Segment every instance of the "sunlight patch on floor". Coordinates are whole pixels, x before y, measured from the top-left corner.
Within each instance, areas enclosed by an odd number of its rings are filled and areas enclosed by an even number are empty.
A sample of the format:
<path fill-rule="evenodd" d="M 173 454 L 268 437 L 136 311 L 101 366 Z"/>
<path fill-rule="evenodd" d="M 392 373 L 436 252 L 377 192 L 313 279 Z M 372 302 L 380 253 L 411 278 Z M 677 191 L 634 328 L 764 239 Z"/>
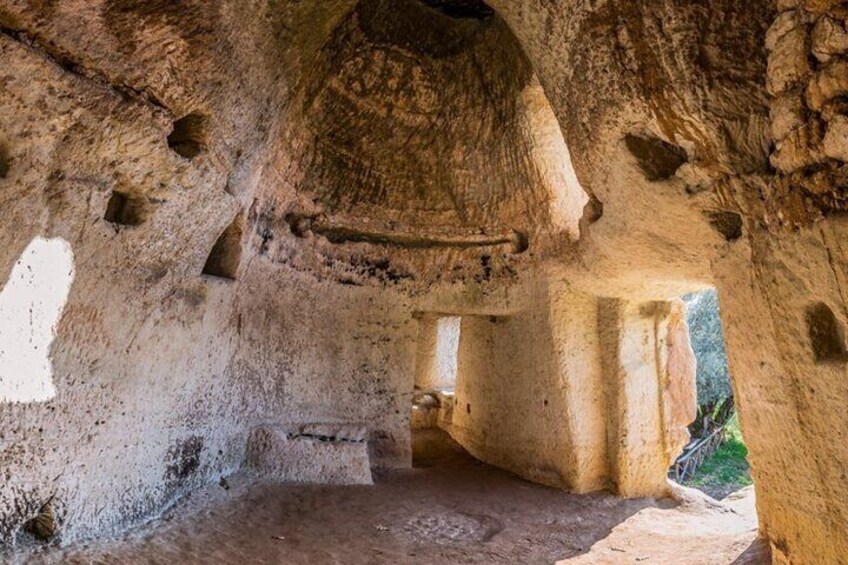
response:
<path fill-rule="evenodd" d="M 556 565 L 617 565 L 623 563 L 643 563 L 676 565 L 683 563 L 690 565 L 734 565 L 767 563 L 767 549 L 759 547 L 754 487 L 747 487 L 718 502 L 693 489 L 676 487 L 679 506 L 672 509 L 648 508 L 641 510 L 616 526 L 607 537 L 595 543 L 588 552 L 577 557 L 560 561 Z"/>

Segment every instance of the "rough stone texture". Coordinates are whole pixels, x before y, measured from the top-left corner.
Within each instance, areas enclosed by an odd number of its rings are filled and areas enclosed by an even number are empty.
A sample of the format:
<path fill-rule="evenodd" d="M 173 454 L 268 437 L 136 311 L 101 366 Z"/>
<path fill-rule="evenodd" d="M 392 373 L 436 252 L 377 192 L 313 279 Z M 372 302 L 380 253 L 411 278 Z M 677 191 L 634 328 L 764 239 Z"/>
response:
<path fill-rule="evenodd" d="M 805 123 L 805 107 L 803 102 L 801 93 L 798 91 L 792 91 L 784 94 L 774 99 L 771 104 L 770 114 L 771 126 L 771 134 L 773 139 L 784 139 L 792 132 L 801 126 Z"/>
<path fill-rule="evenodd" d="M 662 409 L 666 454 L 669 461 L 674 461 L 679 456 L 690 439 L 688 427 L 697 417 L 697 394 L 693 395 L 693 391 L 697 392 L 697 362 L 690 340 L 689 330 L 686 319 L 686 305 L 681 299 L 670 303 L 670 310 L 666 325 L 666 336 L 665 369 L 661 379 Z M 658 354 L 663 359 L 661 350 Z"/>
<path fill-rule="evenodd" d="M 848 51 L 848 33 L 845 28 L 844 24 L 832 18 L 826 16 L 819 19 L 814 28 L 812 34 L 812 50 L 815 56 L 822 62 L 827 62 L 833 55 L 840 55 Z"/>
<path fill-rule="evenodd" d="M 814 119 L 788 134 L 787 137 L 778 142 L 775 152 L 771 155 L 771 162 L 773 166 L 783 173 L 791 173 L 823 163 L 827 159 L 827 155 L 823 154 L 822 147 L 824 132 L 824 126 L 821 121 Z"/>
<path fill-rule="evenodd" d="M 724 260 L 718 274 L 718 287 L 724 299 L 731 370 L 743 376 L 734 379 L 743 427 L 747 430 L 771 430 L 751 444 L 750 458 L 755 474 L 762 529 L 772 542 L 774 554 L 780 563 L 838 563 L 845 554 L 844 523 L 845 493 L 837 486 L 842 479 L 840 467 L 826 462 L 843 460 L 844 442 L 832 440 L 843 436 L 846 424 L 844 410 L 838 407 L 844 403 L 844 360 L 817 362 L 806 318 L 807 309 L 821 301 L 833 308 L 840 325 L 845 324 L 843 301 L 845 263 L 839 242 L 845 233 L 844 221 L 827 220 L 790 238 L 758 242 L 756 266 L 747 267 L 743 249 Z M 758 342 L 760 354 L 754 355 L 741 345 Z M 793 410 L 786 410 L 787 401 L 792 402 Z"/>
<path fill-rule="evenodd" d="M 475 455 L 535 480 L 581 492 L 610 486 L 625 496 L 665 493 L 665 467 L 680 443 L 688 376 L 683 333 L 669 300 L 714 284 L 719 290 L 740 413 L 755 478 L 762 534 L 783 563 L 838 563 L 848 552 L 848 501 L 844 493 L 846 371 L 843 353 L 846 310 L 842 212 L 848 210 L 844 123 L 848 62 L 843 50 L 844 5 L 830 0 L 527 2 L 492 0 L 482 13 L 450 1 L 386 0 L 268 1 L 2 0 L 0 10 L 0 276 L 5 287 L 33 240 L 63 241 L 73 256 L 73 280 L 49 346 L 49 398 L 0 403 L 0 541 L 9 551 L 27 542 L 21 527 L 50 501 L 59 542 L 111 534 L 159 513 L 180 497 L 241 469 L 253 429 L 290 430 L 313 424 L 362 425 L 371 467 L 408 467 L 420 315 L 461 316 L 456 398 L 443 403 L 437 420 Z M 334 443 L 317 441 L 302 459 L 334 462 Z"/>
<path fill-rule="evenodd" d="M 837 115 L 827 124 L 827 131 L 822 142 L 822 151 L 828 158 L 843 161 L 848 161 L 848 117 L 841 115 Z"/>
<path fill-rule="evenodd" d="M 802 27 L 795 27 L 775 40 L 769 58 L 768 82 L 767 86 L 770 93 L 776 96 L 780 95 L 806 80 L 811 73 L 811 69 L 808 59 L 809 50 L 807 45 L 808 41 L 807 30 Z"/>
<path fill-rule="evenodd" d="M 336 425 L 330 426 L 301 426 L 299 430 L 284 430 L 277 427 L 258 427 L 252 431 L 248 440 L 243 468 L 252 476 L 266 480 L 290 483 L 336 484 L 343 485 L 372 484 L 366 440 L 365 426 Z"/>

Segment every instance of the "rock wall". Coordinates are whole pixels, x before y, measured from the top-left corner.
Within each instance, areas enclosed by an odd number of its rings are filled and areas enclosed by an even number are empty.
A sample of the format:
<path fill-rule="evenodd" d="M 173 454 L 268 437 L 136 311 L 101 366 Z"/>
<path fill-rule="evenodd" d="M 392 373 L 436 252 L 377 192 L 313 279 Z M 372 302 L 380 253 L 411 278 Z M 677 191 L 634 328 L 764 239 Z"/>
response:
<path fill-rule="evenodd" d="M 679 304 L 657 303 L 634 304 L 582 294 L 559 282 L 549 280 L 532 286 L 527 309 L 510 316 L 463 316 L 460 340 L 456 393 L 446 430 L 475 456 L 534 481 L 580 493 L 609 487 L 626 497 L 667 495 L 666 471 L 688 441 L 687 424 L 695 418 L 695 363 L 679 363 L 675 360 L 692 356 L 689 343 L 675 338 L 682 321 Z"/>
<path fill-rule="evenodd" d="M 845 428 L 840 407 L 845 404 L 845 340 L 846 304 L 842 288 L 845 269 L 841 240 L 845 229 L 840 215 L 844 207 L 841 103 L 845 78 L 845 8 L 840 2 L 788 1 L 776 1 L 777 14 L 764 40 L 768 53 L 767 87 L 770 98 L 770 133 L 775 142 L 770 158 L 774 174 L 748 179 L 730 191 L 745 216 L 746 241 L 723 252 L 714 264 L 734 386 L 757 491 L 761 531 L 771 542 L 775 563 L 839 563 L 846 552 L 846 499 L 834 486 L 841 481 L 841 462 L 846 458 L 838 438 Z"/>
<path fill-rule="evenodd" d="M 557 296 L 565 288 L 548 289 L 544 282 L 530 290 L 527 309 L 512 316 L 496 317 L 478 316 L 464 317 L 461 330 L 455 406 L 449 432 L 477 458 L 511 470 L 531 480 L 558 487 L 586 491 L 605 487 L 605 419 L 597 341 L 591 337 L 598 308 L 593 298 L 568 294 Z M 568 318 L 561 316 L 568 305 L 572 307 Z M 520 341 L 524 347 L 513 346 Z"/>
<path fill-rule="evenodd" d="M 241 334 L 230 364 L 230 378 L 241 385 L 251 418 L 244 422 L 298 424 L 341 422 L 367 425 L 367 437 L 372 465 L 379 467 L 408 466 L 411 460 L 408 415 L 413 393 L 417 330 L 412 303 L 398 296 L 392 296 L 378 289 L 353 289 L 340 294 L 331 282 L 317 283 L 308 277 L 281 273 L 275 269 L 257 265 L 253 274 L 244 276 L 241 297 Z"/>
<path fill-rule="evenodd" d="M 846 551 L 845 495 L 839 485 L 843 479 L 840 462 L 845 457 L 844 442 L 839 440 L 845 430 L 844 407 L 848 393 L 846 386 L 845 328 L 846 318 L 844 291 L 845 261 L 841 243 L 847 230 L 842 219 L 824 220 L 797 233 L 777 238 L 760 233 L 751 248 L 729 255 L 716 266 L 731 369 L 757 493 L 761 529 L 771 542 L 776 563 L 839 563 Z M 753 266 L 747 264 L 751 253 L 756 258 Z"/>
<path fill-rule="evenodd" d="M 781 176 L 772 186 L 776 193 L 771 200 L 772 207 L 764 217 L 767 224 L 790 226 L 804 225 L 832 212 L 844 210 L 843 194 L 834 188 L 843 185 L 844 164 L 848 158 L 848 120 L 845 116 L 844 96 L 848 90 L 845 83 L 848 70 L 848 32 L 846 28 L 846 8 L 841 2 L 827 1 L 781 2 L 777 3 L 780 12 L 768 32 L 766 44 L 769 50 L 768 89 L 772 98 L 770 103 L 771 131 L 775 144 L 770 160 Z"/>
<path fill-rule="evenodd" d="M 363 452 L 372 466 L 409 465 L 410 414 L 421 313 L 463 316 L 451 431 L 476 455 L 540 481 L 582 492 L 611 485 L 624 495 L 657 494 L 688 415 L 690 352 L 672 298 L 713 284 L 718 285 L 738 400 L 760 502 L 761 524 L 778 560 L 795 563 L 839 562 L 848 544 L 842 481 L 846 301 L 842 292 L 846 75 L 846 7 L 831 0 L 529 2 L 438 2 L 329 0 L 325 2 L 72 0 L 61 2 L 0 1 L 0 311 L 18 321 L 1 335 L 0 373 L 0 543 L 9 548 L 26 539 L 21 526 L 50 503 L 62 541 L 107 534 L 155 515 L 181 495 L 250 464 L 295 481 L 322 474 L 312 465 L 270 465 L 247 446 L 260 430 L 283 430 L 276 453 L 305 452 L 288 432 L 316 425 L 364 426 L 363 442 L 332 446 L 314 460 L 339 463 L 326 477 L 364 476 Z M 57 287 L 42 282 L 41 248 L 59 250 Z M 41 322 L 29 321 L 17 293 L 28 293 Z"/>
<path fill-rule="evenodd" d="M 545 419 L 563 430 L 553 445 L 517 455 L 509 449 L 524 432 L 505 427 L 491 449 L 534 476 L 582 491 L 608 485 L 605 418 L 598 414 L 600 399 L 595 346 L 581 337 L 596 316 L 594 295 L 540 290 L 531 306 L 518 287 L 553 284 L 531 266 L 555 253 L 576 265 L 574 244 L 585 199 L 557 121 L 567 98 L 549 104 L 550 68 L 527 59 L 508 20 L 486 14 L 468 21 L 410 2 L 402 14 L 341 0 L 316 4 L 247 2 L 185 3 L 114 1 L 33 4 L 14 0 L 0 4 L 0 43 L 5 70 L 0 98 L 0 169 L 3 211 L 12 229 L 1 229 L 0 273 L 5 281 L 24 250 L 38 237 L 64 241 L 72 253 L 74 278 L 47 356 L 52 374 L 46 400 L 0 404 L 3 434 L 2 543 L 11 546 L 25 539 L 21 526 L 50 501 L 62 541 L 105 535 L 150 517 L 184 494 L 241 468 L 254 430 L 328 423 L 366 424 L 370 465 L 409 465 L 409 409 L 413 387 L 416 327 L 413 312 L 471 314 L 469 334 L 491 314 L 503 322 L 496 336 L 506 383 L 514 370 L 534 376 L 535 359 L 516 345 L 535 335 L 547 370 L 535 387 L 517 389 L 519 404 L 537 405 L 547 386 L 561 387 L 563 371 L 571 381 L 569 395 L 550 399 Z M 426 157 L 454 164 L 431 191 L 427 167 L 414 174 L 396 165 L 407 139 L 415 140 L 422 160 L 429 136 L 447 130 Z M 630 237 L 615 225 L 671 200 L 666 193 L 628 208 L 608 205 L 592 250 Z M 465 426 L 470 437 L 485 432 L 489 422 L 474 415 Z M 340 171 L 353 171 L 360 182 L 352 200 Z M 361 216 L 364 203 L 380 209 L 380 226 Z M 503 398 L 478 403 L 482 412 L 500 413 Z M 416 45 L 406 42 L 405 28 L 428 30 Z M 502 62 L 484 60 L 489 47 L 505 55 Z M 441 44 L 436 31 L 450 29 L 451 45 Z M 642 174 L 633 162 L 621 185 Z M 583 404 L 594 407 L 595 418 L 582 422 Z M 581 316 L 559 327 L 572 305 Z M 369 136 L 376 119 L 387 136 Z M 333 131 L 334 122 L 353 124 L 351 131 Z M 576 279 L 598 280 L 577 266 Z M 570 419 L 560 421 L 552 406 L 564 408 Z M 692 233 L 711 233 L 706 221 Z M 576 345 L 579 357 L 558 348 Z M 673 217 L 687 216 L 678 204 Z M 352 153 L 351 142 L 367 143 Z"/>
<path fill-rule="evenodd" d="M 415 328 L 408 299 L 380 289 L 332 285 L 300 272 L 282 272 L 257 258 L 267 241 L 248 211 L 263 176 L 271 136 L 283 119 L 269 110 L 278 104 L 314 39 L 304 40 L 295 52 L 280 35 L 281 20 L 314 19 L 312 31 L 321 45 L 321 19 L 343 17 L 343 3 L 286 11 L 266 20 L 262 3 L 207 7 L 199 4 L 175 11 L 162 3 L 86 3 L 39 6 L 13 2 L 0 5 L 0 59 L 3 63 L 0 96 L 3 228 L 0 261 L 4 296 L 15 289 L 7 280 L 18 264 L 29 265 L 24 249 L 41 238 L 69 248 L 73 278 L 54 333 L 46 343 L 27 342 L 50 373 L 37 396 L 23 396 L 15 381 L 45 378 L 38 367 L 13 367 L 15 378 L 0 380 L 0 544 L 7 549 L 29 540 L 22 526 L 49 502 L 57 522 L 55 542 L 106 535 L 155 516 L 180 496 L 240 469 L 250 433 L 255 426 L 367 421 L 370 464 L 380 466 L 409 464 L 409 429 L 406 412 L 411 394 Z M 31 291 L 44 287 L 50 296 L 7 297 L 6 302 L 24 310 L 56 296 L 50 287 L 28 284 Z M 8 344 L 17 326 L 3 325 L 1 343 Z M 27 351 L 4 350 L 3 358 L 26 359 Z M 243 67 L 242 74 L 221 71 Z"/>

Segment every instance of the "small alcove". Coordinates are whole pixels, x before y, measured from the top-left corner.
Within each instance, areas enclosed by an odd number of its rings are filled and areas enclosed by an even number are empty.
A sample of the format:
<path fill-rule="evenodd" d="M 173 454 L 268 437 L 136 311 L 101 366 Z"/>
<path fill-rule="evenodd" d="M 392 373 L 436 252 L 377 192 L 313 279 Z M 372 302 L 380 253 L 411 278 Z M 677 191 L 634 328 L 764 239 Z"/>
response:
<path fill-rule="evenodd" d="M 834 362 L 845 363 L 848 359 L 848 353 L 846 349 L 844 333 L 840 323 L 829 306 L 822 302 L 818 302 L 808 307 L 805 317 L 814 357 L 817 363 L 825 363 Z"/>
<path fill-rule="evenodd" d="M 6 146 L 0 141 L 0 180 L 7 178 L 8 173 L 10 168 L 10 161 L 9 152 Z"/>
<path fill-rule="evenodd" d="M 726 241 L 731 242 L 735 241 L 741 238 L 743 234 L 743 220 L 740 214 L 730 211 L 720 210 L 706 212 L 706 215 L 711 225 Z"/>
<path fill-rule="evenodd" d="M 192 113 L 175 121 L 173 125 L 173 130 L 167 139 L 168 145 L 172 150 L 182 157 L 190 160 L 200 154 L 205 148 L 208 142 L 208 117 L 198 113 Z"/>
<path fill-rule="evenodd" d="M 37 541 L 41 543 L 48 543 L 53 540 L 56 533 L 56 522 L 54 516 L 52 501 L 47 501 L 39 510 L 36 516 L 24 523 L 23 530 Z"/>
<path fill-rule="evenodd" d="M 108 201 L 104 215 L 104 219 L 113 224 L 127 226 L 137 226 L 142 224 L 146 220 L 148 212 L 148 200 L 144 197 L 123 192 L 118 191 L 114 191 Z"/>
<path fill-rule="evenodd" d="M 241 240 L 243 228 L 240 218 L 236 218 L 218 238 L 210 252 L 203 269 L 202 274 L 209 276 L 229 280 L 236 280 L 241 257 Z"/>
<path fill-rule="evenodd" d="M 656 182 L 671 179 L 680 167 L 689 160 L 686 151 L 682 148 L 669 143 L 659 138 L 651 136 L 644 137 L 635 135 L 627 135 L 624 140 L 627 149 L 635 158 L 639 166 L 647 179 L 652 182 Z"/>

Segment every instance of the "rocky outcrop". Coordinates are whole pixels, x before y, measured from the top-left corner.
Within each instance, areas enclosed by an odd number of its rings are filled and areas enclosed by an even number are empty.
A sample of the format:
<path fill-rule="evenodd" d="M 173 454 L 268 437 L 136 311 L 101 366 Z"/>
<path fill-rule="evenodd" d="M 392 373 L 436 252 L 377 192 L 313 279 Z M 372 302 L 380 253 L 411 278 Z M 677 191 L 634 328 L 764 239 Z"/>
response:
<path fill-rule="evenodd" d="M 781 11 L 767 33 L 766 44 L 769 50 L 768 89 L 772 97 L 771 106 L 772 135 L 776 144 L 770 160 L 780 174 L 773 182 L 774 191 L 797 198 L 797 204 L 788 210 L 780 209 L 780 217 L 766 216 L 766 223 L 788 226 L 807 225 L 825 215 L 844 210 L 843 166 L 848 158 L 844 96 L 848 91 L 848 35 L 845 28 L 846 8 L 839 2 L 804 2 L 780 3 Z"/>

